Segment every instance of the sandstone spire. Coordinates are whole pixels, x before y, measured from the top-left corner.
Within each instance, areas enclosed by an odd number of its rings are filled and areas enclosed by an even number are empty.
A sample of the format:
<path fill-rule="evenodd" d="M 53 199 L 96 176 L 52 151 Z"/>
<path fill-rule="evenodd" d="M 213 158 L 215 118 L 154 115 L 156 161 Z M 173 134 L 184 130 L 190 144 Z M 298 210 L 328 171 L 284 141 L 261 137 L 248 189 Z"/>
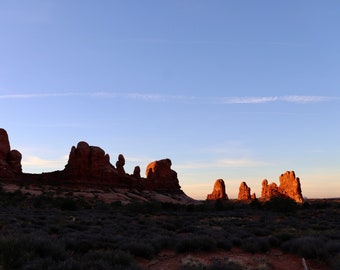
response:
<path fill-rule="evenodd" d="M 214 185 L 212 193 L 207 195 L 207 200 L 214 200 L 223 199 L 228 200 L 228 195 L 227 197 L 226 191 L 225 184 L 223 179 L 220 179 L 216 180 Z"/>
<path fill-rule="evenodd" d="M 248 200 L 252 199 L 250 192 L 251 190 L 244 181 L 240 184 L 238 196 L 238 200 Z"/>

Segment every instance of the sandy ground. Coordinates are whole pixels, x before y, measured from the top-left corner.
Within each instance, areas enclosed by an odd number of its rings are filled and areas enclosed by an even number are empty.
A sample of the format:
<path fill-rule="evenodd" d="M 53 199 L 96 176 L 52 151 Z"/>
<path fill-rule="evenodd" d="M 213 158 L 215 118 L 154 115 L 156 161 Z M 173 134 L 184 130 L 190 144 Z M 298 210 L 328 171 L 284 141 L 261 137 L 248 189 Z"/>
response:
<path fill-rule="evenodd" d="M 273 249 L 264 254 L 251 254 L 243 251 L 237 248 L 234 248 L 230 251 L 219 251 L 212 253 L 204 253 L 200 252 L 187 254 L 177 254 L 173 251 L 163 251 L 150 261 L 143 259 L 139 259 L 140 265 L 146 269 L 155 270 L 168 270 L 177 269 L 184 265 L 208 265 L 215 261 L 225 262 L 232 261 L 241 265 L 250 270 L 258 269 L 265 270 L 273 269 L 278 270 L 303 270 L 302 258 L 295 255 L 285 254 L 278 250 Z M 312 260 L 305 260 L 309 270 L 325 270 L 329 269 L 327 265 L 318 261 Z"/>
<path fill-rule="evenodd" d="M 94 199 L 98 199 L 108 203 L 119 201 L 124 205 L 128 204 L 132 202 L 140 202 L 157 201 L 169 203 L 192 204 L 201 203 L 189 197 L 184 194 L 160 194 L 156 192 L 150 191 L 142 191 L 134 189 L 130 189 L 118 188 L 108 190 L 104 190 L 89 188 L 85 188 L 81 190 L 76 189 L 68 187 L 64 187 L 60 189 L 54 186 L 43 185 L 42 187 L 29 185 L 27 186 L 21 187 L 15 184 L 9 183 L 3 183 L 2 185 L 3 189 L 7 192 L 14 192 L 19 189 L 24 194 L 28 194 L 32 195 L 37 196 L 43 193 L 43 192 L 47 192 L 56 196 L 66 196 L 71 192 L 73 197 Z"/>

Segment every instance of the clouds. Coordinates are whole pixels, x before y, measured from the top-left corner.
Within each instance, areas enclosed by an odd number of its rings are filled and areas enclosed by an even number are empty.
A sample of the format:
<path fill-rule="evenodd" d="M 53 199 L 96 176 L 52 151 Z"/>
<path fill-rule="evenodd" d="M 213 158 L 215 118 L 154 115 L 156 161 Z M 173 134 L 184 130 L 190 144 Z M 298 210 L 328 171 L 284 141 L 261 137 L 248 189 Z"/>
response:
<path fill-rule="evenodd" d="M 40 173 L 43 171 L 48 172 L 56 170 L 62 170 L 66 164 L 68 159 L 68 156 L 63 156 L 58 159 L 51 160 L 45 159 L 43 159 L 37 156 L 27 156 L 29 157 L 23 159 L 22 164 L 24 173 L 25 172 L 36 173 Z"/>
<path fill-rule="evenodd" d="M 277 102 L 298 103 L 312 103 L 327 102 L 336 100 L 340 99 L 338 97 L 326 96 L 306 96 L 293 95 L 289 96 L 273 96 L 251 97 L 227 97 L 221 98 L 220 103 L 227 104 L 257 104 L 268 103 Z"/>
<path fill-rule="evenodd" d="M 198 169 L 217 168 L 239 168 L 256 167 L 270 166 L 270 163 L 262 161 L 255 160 L 249 159 L 220 159 L 213 162 L 203 163 L 197 162 L 187 163 L 176 165 L 176 168 L 181 169 Z"/>
<path fill-rule="evenodd" d="M 34 93 L 4 94 L 0 94 L 0 100 L 13 99 L 23 99 L 54 98 L 75 97 L 107 99 L 117 99 L 136 100 L 154 102 L 184 102 L 197 103 L 220 104 L 263 104 L 277 102 L 294 103 L 305 104 L 327 102 L 336 101 L 340 100 L 340 97 L 330 96 L 316 96 L 300 95 L 278 96 L 245 96 L 223 97 L 214 96 L 209 97 L 198 96 L 170 95 L 147 93 L 129 92 L 131 93 L 107 92 L 63 92 L 59 93 Z"/>

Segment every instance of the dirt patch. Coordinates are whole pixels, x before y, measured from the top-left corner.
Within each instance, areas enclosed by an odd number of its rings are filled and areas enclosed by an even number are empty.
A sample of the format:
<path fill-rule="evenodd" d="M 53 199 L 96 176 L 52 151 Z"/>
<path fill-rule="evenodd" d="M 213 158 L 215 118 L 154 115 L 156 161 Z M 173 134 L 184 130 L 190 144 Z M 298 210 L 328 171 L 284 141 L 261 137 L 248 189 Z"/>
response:
<path fill-rule="evenodd" d="M 248 270 L 262 269 L 288 270 L 299 270 L 303 269 L 302 258 L 298 256 L 289 254 L 285 254 L 278 250 L 273 249 L 266 253 L 262 254 L 253 254 L 245 252 L 238 248 L 234 248 L 230 251 L 224 251 L 222 250 L 211 253 L 198 252 L 185 254 L 177 254 L 173 251 L 162 251 L 155 257 L 152 260 L 138 259 L 139 264 L 145 269 L 156 270 L 167 270 L 178 269 L 182 266 L 187 265 L 195 266 L 204 265 L 209 265 L 217 261 L 222 263 L 233 262 L 241 265 Z M 306 263 L 309 269 L 318 270 L 326 270 L 330 268 L 324 263 L 314 260 L 306 260 Z"/>

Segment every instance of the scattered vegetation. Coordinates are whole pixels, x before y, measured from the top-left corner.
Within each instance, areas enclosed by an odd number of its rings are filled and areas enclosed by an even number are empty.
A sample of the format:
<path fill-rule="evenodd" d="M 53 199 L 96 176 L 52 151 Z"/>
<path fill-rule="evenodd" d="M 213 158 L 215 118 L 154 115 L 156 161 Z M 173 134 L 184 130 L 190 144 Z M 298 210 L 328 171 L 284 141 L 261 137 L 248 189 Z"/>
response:
<path fill-rule="evenodd" d="M 10 193 L 5 192 L 0 185 L 0 269 L 57 269 L 143 269 L 137 262 L 140 259 L 152 260 L 162 250 L 171 250 L 181 254 L 193 254 L 197 252 L 214 252 L 218 250 L 231 250 L 234 246 L 250 253 L 264 253 L 274 248 L 306 258 L 322 261 L 329 265 L 330 269 L 340 269 L 340 231 L 339 204 L 335 202 L 321 202 L 298 205 L 288 200 L 280 200 L 264 203 L 257 201 L 248 205 L 228 202 L 205 203 L 198 205 L 176 205 L 167 203 L 153 202 L 141 204 L 136 203 L 124 206 L 119 203 L 106 204 L 96 199 L 89 201 L 82 198 L 75 198 L 71 195 L 60 197 L 61 191 L 34 196 L 29 196 L 20 190 Z M 208 265 L 204 265 L 193 257 L 187 257 L 181 264 L 180 269 L 243 269 L 242 266 L 228 260 L 217 260 Z M 258 269 L 272 269 L 268 262 L 259 262 Z"/>

